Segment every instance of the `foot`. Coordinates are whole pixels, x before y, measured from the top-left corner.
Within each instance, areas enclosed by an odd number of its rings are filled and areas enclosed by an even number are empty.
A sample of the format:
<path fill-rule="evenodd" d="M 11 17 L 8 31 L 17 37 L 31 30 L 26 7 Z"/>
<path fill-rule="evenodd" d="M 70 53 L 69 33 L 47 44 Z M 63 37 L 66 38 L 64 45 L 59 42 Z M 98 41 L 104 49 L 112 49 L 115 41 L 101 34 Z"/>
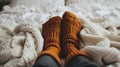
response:
<path fill-rule="evenodd" d="M 48 55 L 52 57 L 53 57 L 60 65 L 61 61 L 59 57 L 60 51 L 61 53 L 60 44 L 60 24 L 61 18 L 58 16 L 50 18 L 47 22 L 42 25 L 42 34 L 44 41 L 43 51 L 41 53 L 40 51 L 39 57 L 43 55 Z"/>
<path fill-rule="evenodd" d="M 66 62 L 67 62 L 73 57 L 79 55 L 85 55 L 86 57 L 86 53 L 82 51 L 78 50 L 79 45 L 78 40 L 79 42 L 78 36 L 82 26 L 82 23 L 73 13 L 66 11 L 63 15 L 61 23 L 61 33 L 62 31 L 61 36 L 62 49 L 64 53 L 64 54 L 66 57 Z"/>

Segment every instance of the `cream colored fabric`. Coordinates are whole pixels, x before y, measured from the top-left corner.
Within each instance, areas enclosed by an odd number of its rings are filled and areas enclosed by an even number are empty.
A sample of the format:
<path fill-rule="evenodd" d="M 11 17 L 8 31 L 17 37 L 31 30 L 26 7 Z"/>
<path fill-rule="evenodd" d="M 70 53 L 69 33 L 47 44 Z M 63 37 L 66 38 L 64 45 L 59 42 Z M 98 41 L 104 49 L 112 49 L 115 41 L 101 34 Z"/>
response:
<path fill-rule="evenodd" d="M 78 3 L 77 4 L 87 3 L 85 4 L 98 3 L 109 4 L 113 4 L 117 3 L 117 5 L 119 0 L 65 0 L 66 2 L 65 1 L 66 5 L 74 4 Z"/>
<path fill-rule="evenodd" d="M 33 63 L 37 55 L 37 51 L 42 50 L 43 40 L 39 30 L 41 29 L 41 25 L 52 16 L 63 16 L 61 15 L 65 12 L 64 11 L 68 10 L 75 13 L 81 20 L 82 17 L 83 21 L 83 28 L 80 34 L 84 42 L 82 46 L 84 51 L 88 52 L 92 59 L 96 62 L 102 65 L 105 63 L 103 62 L 99 62 L 103 59 L 96 59 L 93 55 L 97 53 L 101 58 L 107 57 L 102 54 L 100 53 L 104 53 L 103 50 L 105 50 L 106 54 L 110 52 L 112 53 L 106 58 L 108 59 L 108 57 L 110 61 L 109 61 L 105 59 L 105 62 L 110 63 L 114 61 L 118 61 L 120 60 L 115 58 L 120 58 L 119 57 L 120 45 L 120 12 L 119 1 L 115 0 L 105 0 L 107 2 L 98 2 L 104 0 L 87 0 L 76 0 L 77 1 L 81 1 L 74 4 L 70 4 L 66 6 L 63 6 L 59 5 L 56 3 L 51 7 L 48 6 L 45 8 L 40 9 L 39 6 L 34 7 L 25 5 L 23 6 L 20 4 L 12 6 L 13 7 L 7 6 L 4 7 L 2 12 L 0 12 L 0 41 L 1 47 L 0 45 L 1 50 L 0 55 L 2 58 L 0 58 L 0 63 L 2 63 L 0 66 L 1 67 L 19 67 L 17 66 L 26 67 L 30 67 Z M 120 62 L 112 64 L 105 66 L 106 67 L 120 67 Z M 113 56 L 114 59 L 115 60 L 110 60 L 109 56 L 112 56 Z M 38 45 L 41 48 L 39 49 L 37 48 Z M 17 4 L 17 1 L 18 0 L 14 1 Z M 35 0 L 36 3 L 37 0 Z M 115 57 L 113 55 L 117 56 Z M 22 3 L 25 4 L 27 3 Z M 79 3 L 81 4 L 76 4 Z M 112 52 L 110 51 L 113 50 Z M 22 1 L 24 0 L 20 0 Z"/>
<path fill-rule="evenodd" d="M 113 26 L 116 25 L 117 25 L 117 23 L 112 23 L 115 25 L 111 26 L 115 28 L 114 29 L 110 31 L 109 29 L 111 25 L 105 24 L 108 25 L 108 30 L 106 27 L 106 29 L 99 25 L 88 20 L 83 20 L 84 26 L 84 27 L 80 33 L 82 40 L 83 38 L 84 45 L 81 47 L 85 47 L 82 50 L 88 53 L 88 54 L 92 60 L 93 61 L 97 62 L 99 64 L 103 67 L 104 65 L 108 64 L 107 67 L 111 66 L 114 67 L 114 65 L 118 65 L 116 66 L 119 67 L 119 63 L 117 64 L 116 62 L 120 62 L 120 38 L 119 33 L 120 33 L 118 28 L 116 28 L 120 26 L 119 23 L 118 26 Z M 112 62 L 113 66 L 109 64 L 111 64 Z"/>
<path fill-rule="evenodd" d="M 83 50 L 88 53 L 89 56 L 90 54 L 90 58 L 94 61 L 101 65 L 109 64 L 113 63 L 120 62 L 120 48 L 119 50 L 120 46 L 119 46 L 120 44 L 120 38 L 119 34 L 116 33 L 119 32 L 119 29 L 117 29 L 117 26 L 112 26 L 116 29 L 112 31 L 110 31 L 107 29 L 106 29 L 99 25 L 95 23 L 90 22 L 92 21 L 86 20 L 82 22 L 84 22 L 84 27 L 82 31 L 80 33 L 81 37 L 85 43 L 84 42 L 84 46 Z"/>
<path fill-rule="evenodd" d="M 108 64 L 115 63 L 120 61 L 120 51 L 118 49 L 111 47 L 113 48 L 105 47 L 92 46 L 88 46 L 84 48 L 83 51 L 84 51 L 89 55 L 92 60 L 93 61 L 94 61 L 100 65 L 102 66 L 103 65 Z"/>
<path fill-rule="evenodd" d="M 63 6 L 65 4 L 64 0 L 9 0 L 11 1 L 10 6 L 13 7 L 21 5 L 22 6 L 32 7 L 41 9 L 44 10 L 42 9 L 47 9 L 55 6 L 55 5 L 59 5 Z M 54 4 L 53 3 L 54 1 Z M 47 7 L 46 8 L 46 6 L 47 6 Z"/>
<path fill-rule="evenodd" d="M 42 44 L 39 42 L 42 41 L 40 34 L 40 31 L 34 27 L 30 25 L 26 24 L 22 24 L 17 26 L 16 26 L 14 30 L 12 31 L 7 30 L 7 28 L 2 25 L 0 27 L 1 28 L 0 33 L 1 33 L 0 38 L 0 61 L 1 59 L 0 64 L 1 64 L 5 65 L 2 67 L 19 67 L 17 66 L 26 67 L 31 67 L 33 64 L 37 56 L 38 52 L 40 52 L 42 49 Z"/>

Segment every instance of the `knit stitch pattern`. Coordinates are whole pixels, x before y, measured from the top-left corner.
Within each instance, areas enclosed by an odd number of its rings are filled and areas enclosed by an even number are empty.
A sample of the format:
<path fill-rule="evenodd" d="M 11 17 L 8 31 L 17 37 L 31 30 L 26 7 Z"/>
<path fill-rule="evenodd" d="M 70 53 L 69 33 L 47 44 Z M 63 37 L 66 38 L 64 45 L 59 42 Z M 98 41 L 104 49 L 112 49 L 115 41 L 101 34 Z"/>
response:
<path fill-rule="evenodd" d="M 33 64 L 38 53 L 37 54 L 37 50 L 39 53 L 41 50 L 40 46 L 39 49 L 36 48 L 39 46 L 41 45 L 39 44 L 41 43 L 37 42 L 38 39 L 40 41 L 41 40 L 40 35 L 40 31 L 33 26 L 28 24 L 22 24 L 17 26 L 16 26 L 14 30 L 12 31 L 10 31 L 6 26 L 6 28 L 3 26 L 1 26 L 1 30 L 0 33 L 5 33 L 1 35 L 0 35 L 2 38 L 0 40 L 1 41 L 0 44 L 0 61 L 1 59 L 0 64 L 2 65 L 3 63 L 4 67 L 16 67 L 20 66 L 31 67 Z M 12 63 L 16 63 L 17 61 L 17 64 L 14 64 Z M 35 39 L 36 41 L 34 41 Z"/>
<path fill-rule="evenodd" d="M 81 21 L 72 13 L 67 11 L 63 14 L 61 25 L 62 29 L 61 33 L 62 31 L 61 35 L 62 33 L 61 37 L 62 41 L 61 41 L 63 49 L 63 51 L 66 56 L 66 62 L 67 62 L 72 58 L 75 56 L 80 55 L 86 56 L 86 53 L 82 51 L 79 51 L 77 47 L 79 47 L 78 44 L 79 39 L 78 41 L 78 35 L 80 30 L 82 26 L 82 25 Z"/>
<path fill-rule="evenodd" d="M 113 47 L 114 48 L 104 47 L 103 48 L 96 46 L 87 46 L 81 50 L 85 51 L 88 55 L 89 54 L 91 58 L 91 59 L 101 65 L 101 66 L 104 65 L 112 63 L 120 62 L 120 58 L 119 54 L 120 56 L 120 51 L 117 49 Z"/>
<path fill-rule="evenodd" d="M 59 57 L 60 51 L 61 51 L 60 46 L 60 24 L 61 18 L 58 16 L 50 18 L 47 22 L 43 24 L 42 29 L 42 33 L 44 40 L 44 42 L 43 51 L 39 53 L 39 57 L 38 58 L 41 56 L 45 55 L 49 55 L 53 57 L 58 63 L 59 64 L 61 64 L 61 61 Z"/>
<path fill-rule="evenodd" d="M 81 36 L 84 43 L 81 44 L 83 45 L 82 48 L 84 48 L 86 46 L 91 46 L 92 44 L 92 47 L 96 46 L 100 48 L 109 48 L 114 47 L 114 48 L 119 50 L 120 51 L 120 11 L 119 0 L 65 0 L 70 2 L 68 4 L 67 1 L 65 6 L 60 6 L 59 4 L 61 0 L 57 0 L 57 2 L 56 4 L 56 0 L 55 1 L 48 0 L 52 3 L 51 5 L 53 6 L 47 6 L 50 4 L 44 4 L 45 6 L 42 5 L 40 3 L 45 0 L 11 0 L 11 1 L 10 5 L 12 5 L 12 7 L 10 6 L 4 6 L 3 11 L 0 12 L 0 38 L 1 42 L 0 43 L 2 44 L 0 47 L 2 47 L 0 51 L 2 51 L 0 55 L 2 55 L 0 62 L 6 64 L 0 64 L 0 67 L 32 67 L 33 62 L 34 58 L 37 58 L 36 54 L 40 52 L 42 49 L 43 43 L 43 39 L 42 37 L 39 29 L 41 29 L 42 24 L 49 18 L 56 15 L 62 15 L 64 11 L 68 10 L 71 11 L 77 15 L 79 19 L 85 20 L 83 22 L 83 28 L 80 32 L 80 36 Z M 20 26 L 17 30 L 21 33 L 13 34 L 13 32 L 14 28 L 23 23 L 25 23 L 33 25 L 32 28 L 29 26 L 23 26 L 25 25 Z M 115 62 L 119 60 L 117 58 L 116 61 L 105 66 L 106 67 L 120 67 L 120 62 Z M 11 46 L 15 48 L 15 47 L 19 45 L 19 46 L 21 46 L 12 51 L 8 51 L 14 48 L 9 47 Z M 5 58 L 9 56 L 10 56 L 14 57 L 12 58 Z M 8 60 L 6 61 L 2 60 L 3 58 L 7 59 Z M 112 54 L 120 54 L 116 52 L 115 52 Z M 29 28 L 31 28 L 29 30 L 25 31 L 25 30 Z M 94 57 L 89 57 L 92 59 L 94 59 Z M 94 48 L 88 48 L 92 50 Z M 107 60 L 105 61 L 109 64 L 108 61 Z M 30 6 L 36 6 L 34 7 L 30 8 L 32 7 Z M 26 29 L 21 29 L 24 27 Z M 99 56 L 101 55 L 103 54 L 99 54 Z M 42 7 L 42 9 L 41 10 L 41 5 Z M 107 37 L 107 40 L 103 40 L 106 39 Z M 105 42 L 102 44 L 100 43 Z M 47 0 L 46 0 L 47 2 L 49 1 Z M 8 45 L 11 44 L 10 46 Z M 94 53 L 89 53 L 92 54 Z M 95 59 L 98 60 L 100 59 Z"/>

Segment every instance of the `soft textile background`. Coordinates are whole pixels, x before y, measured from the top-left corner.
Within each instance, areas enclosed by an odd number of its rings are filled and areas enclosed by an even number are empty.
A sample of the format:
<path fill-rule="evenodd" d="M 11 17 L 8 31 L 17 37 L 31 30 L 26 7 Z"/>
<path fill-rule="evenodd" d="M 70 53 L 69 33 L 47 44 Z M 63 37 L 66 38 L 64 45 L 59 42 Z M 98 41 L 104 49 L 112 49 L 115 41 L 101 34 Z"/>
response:
<path fill-rule="evenodd" d="M 50 18 L 50 17 L 59 15 L 60 16 L 67 10 L 72 12 L 78 16 L 81 20 L 82 18 L 84 27 L 80 33 L 81 36 L 84 42 L 82 46 L 84 51 L 88 52 L 88 53 L 94 61 L 102 65 L 104 65 L 104 63 L 105 62 L 108 63 L 118 61 L 120 61 L 120 13 L 119 0 L 65 0 L 67 1 L 61 0 L 28 0 L 11 0 L 11 4 L 7 6 L 4 6 L 3 10 L 0 14 L 0 49 L 1 47 L 0 54 L 0 60 L 3 60 L 1 61 L 0 62 L 1 66 L 0 67 L 20 67 L 18 66 L 25 67 L 31 67 L 34 61 L 37 56 L 37 53 L 42 50 L 43 42 L 42 35 L 41 37 L 40 31 L 42 24 Z M 107 65 L 107 67 L 120 67 L 120 64 L 118 63 L 113 63 L 115 64 Z M 103 63 L 102 61 L 104 60 L 105 61 Z"/>
<path fill-rule="evenodd" d="M 63 6 L 65 2 L 63 1 L 65 0 L 33 0 L 35 1 L 31 0 L 11 0 L 11 2 L 10 6 L 13 7 L 17 6 L 22 5 L 29 7 L 36 7 L 36 6 L 42 9 L 42 10 L 46 10 L 44 9 L 48 7 L 49 8 L 53 7 L 53 5 L 59 5 Z"/>

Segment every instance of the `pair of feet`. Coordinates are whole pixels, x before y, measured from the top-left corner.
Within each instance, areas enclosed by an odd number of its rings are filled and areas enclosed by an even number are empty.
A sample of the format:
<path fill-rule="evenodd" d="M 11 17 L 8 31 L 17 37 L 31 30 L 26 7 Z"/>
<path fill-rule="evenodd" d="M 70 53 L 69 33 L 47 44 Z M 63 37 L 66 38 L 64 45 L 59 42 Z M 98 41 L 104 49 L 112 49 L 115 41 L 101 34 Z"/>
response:
<path fill-rule="evenodd" d="M 63 53 L 64 54 L 66 58 L 65 60 L 66 64 L 70 62 L 72 58 L 76 57 L 77 56 L 83 56 L 85 60 L 87 56 L 87 54 L 83 51 L 81 51 L 78 49 L 79 45 L 78 40 L 79 42 L 78 36 L 81 29 L 82 25 L 81 21 L 72 13 L 67 11 L 63 14 L 62 18 L 58 16 L 53 17 L 49 19 L 46 23 L 43 24 L 42 29 L 42 35 L 44 39 L 44 43 L 43 50 L 44 51 L 40 52 L 39 57 L 44 55 L 48 55 L 54 58 L 58 64 L 61 64 L 61 61 L 59 55 L 62 51 Z M 85 67 L 90 67 L 92 66 L 88 66 L 91 65 L 93 66 L 91 67 L 99 67 L 97 66 L 93 63 L 93 64 L 89 61 L 86 63 L 89 64 L 86 66 L 82 66 Z M 82 61 L 81 59 L 80 61 Z"/>

